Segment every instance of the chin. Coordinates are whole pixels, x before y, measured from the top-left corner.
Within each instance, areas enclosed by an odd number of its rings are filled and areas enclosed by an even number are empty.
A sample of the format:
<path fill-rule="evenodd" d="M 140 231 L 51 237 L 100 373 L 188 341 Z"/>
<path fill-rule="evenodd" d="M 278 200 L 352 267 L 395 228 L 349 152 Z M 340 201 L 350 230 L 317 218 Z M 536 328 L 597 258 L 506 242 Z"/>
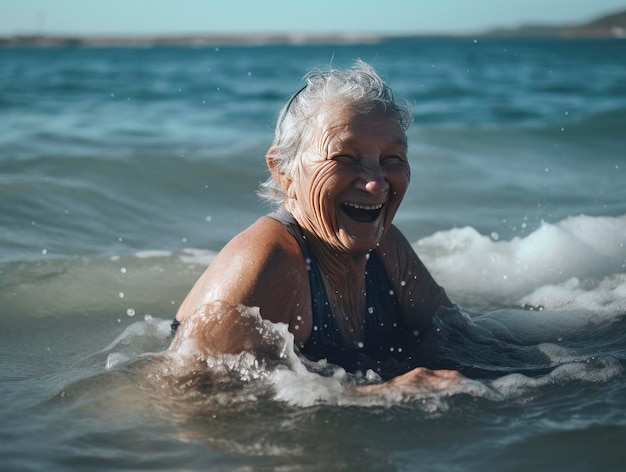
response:
<path fill-rule="evenodd" d="M 369 223 L 366 225 L 359 223 L 346 225 L 338 231 L 338 238 L 344 248 L 350 252 L 357 253 L 367 253 L 376 248 L 379 244 L 383 236 L 385 227 L 382 221 L 378 223 Z"/>

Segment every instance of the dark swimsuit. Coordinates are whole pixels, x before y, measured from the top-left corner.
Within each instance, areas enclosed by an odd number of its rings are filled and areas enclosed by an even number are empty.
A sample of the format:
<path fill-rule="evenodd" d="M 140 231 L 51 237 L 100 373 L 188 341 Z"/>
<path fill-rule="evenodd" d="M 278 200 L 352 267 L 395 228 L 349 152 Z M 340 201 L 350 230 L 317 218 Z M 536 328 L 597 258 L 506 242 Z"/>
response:
<path fill-rule="evenodd" d="M 309 273 L 312 307 L 312 330 L 308 339 L 300 349 L 301 354 L 311 361 L 317 361 L 325 359 L 328 363 L 340 366 L 350 373 L 365 373 L 370 368 L 386 380 L 406 372 L 417 366 L 416 350 L 422 334 L 415 329 L 407 326 L 402 317 L 400 304 L 395 293 L 394 285 L 377 250 L 370 252 L 365 274 L 366 288 L 366 312 L 364 316 L 363 342 L 356 347 L 346 345 L 335 319 L 318 265 L 306 239 L 292 215 L 284 209 L 280 209 L 267 216 L 279 221 L 294 238 L 301 249 Z M 177 329 L 179 322 L 175 319 L 171 326 L 173 334 Z"/>
<path fill-rule="evenodd" d="M 312 304 L 312 331 L 307 341 L 299 349 L 309 360 L 315 361 L 326 359 L 329 363 L 341 366 L 347 371 L 353 373 L 359 372 L 364 373 L 370 368 L 385 378 L 390 378 L 410 370 L 416 361 L 415 351 L 419 342 L 420 334 L 416 329 L 409 328 L 403 320 L 399 301 L 396 295 L 393 283 L 377 250 L 370 252 L 365 274 L 366 290 L 366 312 L 364 316 L 364 327 L 363 342 L 356 347 L 346 345 L 333 313 L 318 264 L 307 240 L 293 216 L 283 209 L 267 215 L 283 224 L 286 229 L 296 240 L 302 251 L 308 269 Z"/>

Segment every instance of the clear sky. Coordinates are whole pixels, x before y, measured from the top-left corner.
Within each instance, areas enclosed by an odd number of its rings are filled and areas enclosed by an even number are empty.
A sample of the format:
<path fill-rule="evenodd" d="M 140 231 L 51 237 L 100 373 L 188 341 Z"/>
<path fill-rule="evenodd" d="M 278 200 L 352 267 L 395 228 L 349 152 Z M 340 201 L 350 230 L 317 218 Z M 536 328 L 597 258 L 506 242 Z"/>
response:
<path fill-rule="evenodd" d="M 526 23 L 568 24 L 583 22 L 605 14 L 626 9 L 626 0 L 311 0 L 307 1 L 289 0 L 0 0 L 0 35 L 27 34 L 112 34 L 144 35 L 156 34 L 273 32 L 314 33 L 472 33 L 498 26 L 511 27 Z"/>

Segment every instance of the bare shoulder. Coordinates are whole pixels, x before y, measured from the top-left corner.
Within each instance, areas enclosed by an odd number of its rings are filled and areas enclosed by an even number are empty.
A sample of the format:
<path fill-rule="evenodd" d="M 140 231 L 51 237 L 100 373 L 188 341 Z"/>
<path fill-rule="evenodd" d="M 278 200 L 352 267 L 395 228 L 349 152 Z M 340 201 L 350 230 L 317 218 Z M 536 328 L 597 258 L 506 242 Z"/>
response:
<path fill-rule="evenodd" d="M 379 250 L 393 284 L 398 295 L 405 315 L 409 321 L 423 327 L 429 324 L 433 314 L 440 305 L 446 305 L 451 304 L 443 288 L 438 285 L 423 262 L 417 254 L 412 245 L 396 226 L 391 226 L 381 242 Z"/>
<path fill-rule="evenodd" d="M 412 280 L 430 279 L 430 275 L 426 267 L 414 249 L 413 246 L 396 226 L 392 225 L 381 242 L 379 250 L 392 278 L 402 277 L 401 280 L 408 284 Z"/>
<path fill-rule="evenodd" d="M 248 266 L 259 268 L 278 262 L 282 264 L 296 264 L 300 261 L 304 267 L 298 244 L 280 222 L 268 217 L 262 217 L 244 231 L 233 238 L 220 253 L 217 257 L 236 260 L 243 259 Z"/>
<path fill-rule="evenodd" d="M 234 305 L 259 306 L 263 317 L 275 322 L 289 322 L 289 316 L 294 312 L 292 306 L 303 302 L 302 297 L 307 294 L 302 288 L 308 286 L 306 267 L 297 243 L 280 222 L 264 216 L 241 233 L 234 237 L 219 253 L 195 285 L 181 306 L 177 317 L 182 320 L 203 304 L 218 300 Z"/>
<path fill-rule="evenodd" d="M 419 258 L 410 243 L 399 229 L 395 225 L 391 225 L 380 244 L 379 249 L 386 263 L 391 271 L 401 270 L 401 266 L 408 264 L 414 264 Z"/>

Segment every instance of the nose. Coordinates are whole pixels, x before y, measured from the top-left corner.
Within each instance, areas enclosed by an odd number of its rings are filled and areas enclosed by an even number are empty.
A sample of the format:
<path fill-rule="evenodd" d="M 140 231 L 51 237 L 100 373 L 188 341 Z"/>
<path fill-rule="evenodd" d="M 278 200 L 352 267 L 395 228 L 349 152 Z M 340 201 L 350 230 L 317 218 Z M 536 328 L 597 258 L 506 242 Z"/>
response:
<path fill-rule="evenodd" d="M 377 163 L 366 167 L 363 172 L 363 180 L 362 180 L 364 188 L 368 193 L 375 196 L 379 196 L 386 193 L 389 188 L 389 184 L 386 180 L 380 165 Z"/>

